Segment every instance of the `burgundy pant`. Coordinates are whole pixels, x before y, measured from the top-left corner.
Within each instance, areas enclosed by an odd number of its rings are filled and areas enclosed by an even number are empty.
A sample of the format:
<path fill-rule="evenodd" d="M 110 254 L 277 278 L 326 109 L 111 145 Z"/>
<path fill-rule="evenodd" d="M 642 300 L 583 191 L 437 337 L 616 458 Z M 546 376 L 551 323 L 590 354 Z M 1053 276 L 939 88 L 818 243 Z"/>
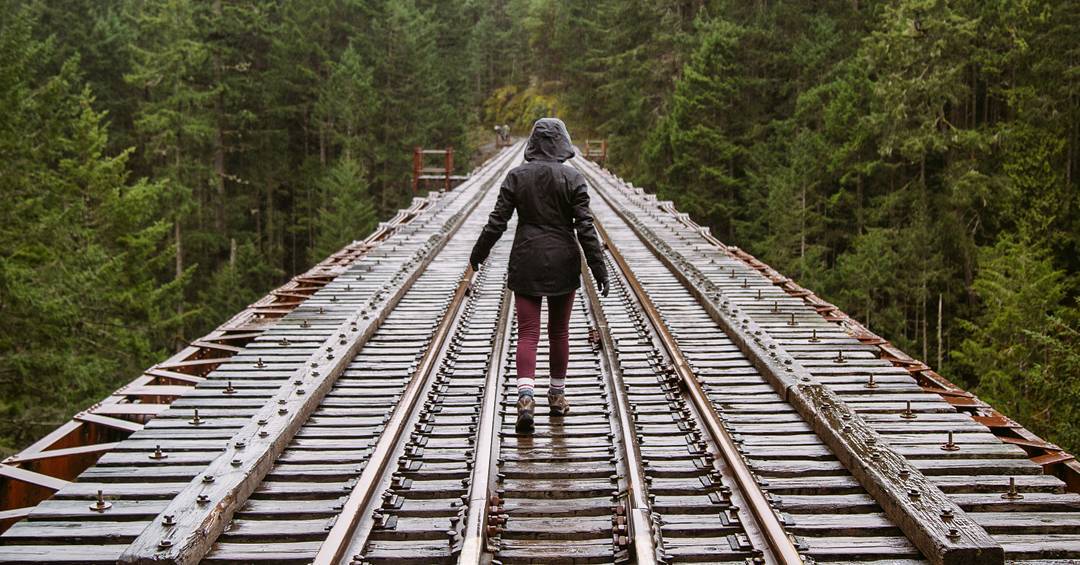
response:
<path fill-rule="evenodd" d="M 516 354 L 517 373 L 519 377 L 535 377 L 536 355 L 540 331 L 541 297 L 515 294 L 515 304 L 518 322 L 518 338 Z M 547 329 L 549 344 L 549 360 L 551 376 L 561 378 L 566 376 L 569 352 L 569 325 L 573 304 L 574 291 L 564 295 L 548 297 L 548 324 Z"/>

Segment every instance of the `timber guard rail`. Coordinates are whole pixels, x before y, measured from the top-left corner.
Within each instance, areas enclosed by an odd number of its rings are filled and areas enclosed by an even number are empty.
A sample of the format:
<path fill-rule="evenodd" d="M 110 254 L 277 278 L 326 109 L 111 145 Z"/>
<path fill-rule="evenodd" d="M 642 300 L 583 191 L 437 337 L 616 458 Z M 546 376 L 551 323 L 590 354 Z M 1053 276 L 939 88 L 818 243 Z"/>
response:
<path fill-rule="evenodd" d="M 424 198 L 414 198 L 410 207 L 401 210 L 389 221 L 380 223 L 377 229 L 365 239 L 351 243 L 302 274 L 293 278 L 203 337 L 195 340 L 168 359 L 149 368 L 144 373 L 99 402 L 76 414 L 73 418 L 30 446 L 0 462 L 0 533 L 29 514 L 32 509 L 74 479 L 122 440 L 143 427 L 145 423 L 168 408 L 171 403 L 191 389 L 207 375 L 261 334 L 269 324 L 291 312 L 342 272 L 353 262 L 377 247 L 400 227 L 407 224 L 431 204 L 438 195 L 431 194 Z"/>

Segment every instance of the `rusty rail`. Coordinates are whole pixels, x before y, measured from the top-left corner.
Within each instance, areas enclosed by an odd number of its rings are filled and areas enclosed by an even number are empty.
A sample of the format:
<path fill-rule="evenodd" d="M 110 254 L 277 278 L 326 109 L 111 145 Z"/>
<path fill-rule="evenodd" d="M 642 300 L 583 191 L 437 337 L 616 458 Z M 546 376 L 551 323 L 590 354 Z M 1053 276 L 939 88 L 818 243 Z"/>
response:
<path fill-rule="evenodd" d="M 1005 550 L 991 536 L 903 456 L 899 453 L 837 394 L 814 378 L 809 371 L 757 323 L 731 303 L 721 288 L 714 284 L 687 259 L 642 225 L 605 192 L 600 193 L 612 209 L 695 298 L 708 313 L 725 331 L 783 398 L 792 405 L 911 541 L 934 563 L 956 564 L 979 563 L 1003 563 Z M 598 181 L 593 171 L 585 170 L 586 175 Z"/>
<path fill-rule="evenodd" d="M 615 398 L 612 407 L 619 424 L 621 446 L 625 454 L 628 510 L 630 514 L 629 527 L 634 553 L 634 561 L 639 564 L 653 564 L 658 562 L 657 556 L 660 552 L 657 546 L 657 537 L 653 531 L 653 515 L 648 496 L 647 481 L 640 447 L 635 434 L 635 425 L 631 414 L 632 404 L 628 397 L 617 357 L 617 348 L 609 327 L 591 272 L 583 260 L 581 269 L 584 282 L 584 287 L 591 313 L 594 317 L 599 338 L 599 346 L 608 369 L 606 373 Z"/>
<path fill-rule="evenodd" d="M 476 457 L 471 475 L 470 488 L 462 549 L 457 561 L 461 565 L 469 565 L 481 562 L 481 556 L 489 551 L 486 545 L 490 517 L 489 506 L 498 506 L 493 486 L 492 487 L 500 445 L 496 440 L 499 421 L 498 407 L 500 394 L 499 383 L 503 375 L 500 361 L 509 349 L 511 334 L 510 330 L 512 305 L 511 291 L 504 289 L 497 325 L 493 338 L 491 361 L 486 372 L 483 398 L 477 428 Z"/>
<path fill-rule="evenodd" d="M 724 427 L 720 418 L 693 371 L 683 356 L 679 347 L 650 298 L 598 219 L 595 224 L 603 242 L 638 300 L 671 361 L 675 372 L 701 417 L 708 432 L 715 442 L 741 493 L 748 504 L 754 521 L 769 546 L 761 549 L 775 562 L 791 565 L 801 565 L 803 560 L 780 520 L 739 451 L 734 440 Z"/>
<path fill-rule="evenodd" d="M 1027 452 L 1031 460 L 1064 481 L 1071 492 L 1080 492 L 1080 463 L 1074 455 L 1045 440 L 933 370 L 927 364 L 912 357 L 835 306 L 739 247 L 726 245 L 710 234 L 708 228 L 694 222 L 687 214 L 678 212 L 671 201 L 663 201 L 658 207 L 695 232 L 700 233 L 704 240 L 768 278 L 775 285 L 791 296 L 799 298 L 812 307 L 827 320 L 837 324 L 862 343 L 877 347 L 881 358 L 907 371 L 917 380 L 924 391 L 936 394 L 958 409 L 970 413 L 976 421 L 988 427 L 1001 441 L 1019 446 Z"/>
<path fill-rule="evenodd" d="M 457 323 L 475 274 L 471 267 L 467 267 L 441 320 L 432 341 L 386 425 L 386 430 L 380 437 L 369 460 L 343 505 L 339 518 L 331 529 L 313 561 L 314 565 L 332 565 L 341 562 L 353 540 L 353 534 L 362 521 L 370 518 L 364 513 L 371 501 L 377 494 L 379 485 L 402 435 L 407 427 L 406 423 L 416 407 L 419 399 L 431 381 L 437 361 L 442 353 L 448 337 Z"/>

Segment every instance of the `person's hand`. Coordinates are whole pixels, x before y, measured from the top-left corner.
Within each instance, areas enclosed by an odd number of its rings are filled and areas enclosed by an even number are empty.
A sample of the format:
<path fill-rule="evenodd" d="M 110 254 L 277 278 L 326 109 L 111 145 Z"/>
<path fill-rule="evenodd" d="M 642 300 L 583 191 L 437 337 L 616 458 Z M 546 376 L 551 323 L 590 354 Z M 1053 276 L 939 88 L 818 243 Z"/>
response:
<path fill-rule="evenodd" d="M 607 278 L 603 277 L 604 278 L 597 278 L 596 281 L 597 287 L 601 295 L 606 298 L 609 292 L 609 286 Z"/>
<path fill-rule="evenodd" d="M 474 247 L 470 255 L 469 263 L 472 267 L 474 271 L 479 271 L 481 264 L 487 259 L 486 254 L 479 252 L 479 250 Z"/>

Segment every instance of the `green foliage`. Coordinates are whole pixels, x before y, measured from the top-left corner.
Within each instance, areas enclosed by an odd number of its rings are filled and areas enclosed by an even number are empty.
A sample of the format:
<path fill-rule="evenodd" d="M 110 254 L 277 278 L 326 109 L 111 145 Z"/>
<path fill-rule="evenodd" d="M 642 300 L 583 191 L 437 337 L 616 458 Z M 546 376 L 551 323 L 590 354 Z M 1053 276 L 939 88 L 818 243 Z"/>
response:
<path fill-rule="evenodd" d="M 7 55 L 0 69 L 0 97 L 6 108 L 0 129 L 0 150 L 5 162 L 3 206 L 0 210 L 0 323 L 5 329 L 0 335 L 0 418 L 0 451 L 7 452 L 49 431 L 91 398 L 100 398 L 162 355 L 164 338 L 179 324 L 174 312 L 187 278 L 159 284 L 158 277 L 168 268 L 173 250 L 165 242 L 168 226 L 162 219 L 165 188 L 159 183 L 128 180 L 128 151 L 110 156 L 102 113 L 93 110 L 94 99 L 77 78 L 78 58 L 56 62 L 53 44 L 32 40 L 32 20 L 24 9 L 0 30 L 0 48 Z M 59 69 L 55 74 L 47 70 L 55 63 Z"/>
<path fill-rule="evenodd" d="M 509 125 L 514 130 L 524 133 L 529 131 L 536 120 L 543 117 L 558 116 L 558 104 L 554 96 L 542 94 L 537 87 L 530 87 L 523 90 L 514 85 L 508 85 L 495 90 L 485 102 L 484 107 L 484 116 L 487 123 Z"/>
<path fill-rule="evenodd" d="M 977 375 L 979 390 L 989 396 L 1014 406 L 1027 401 L 1026 395 L 1018 394 L 1039 355 L 1030 338 L 1016 330 L 1042 331 L 1048 317 L 1056 313 L 1065 294 L 1064 273 L 1054 269 L 1045 250 L 1012 236 L 1004 236 L 996 244 L 979 250 L 980 270 L 971 288 L 984 306 L 972 321 L 960 321 L 968 336 L 953 355 L 956 364 Z"/>
<path fill-rule="evenodd" d="M 1068 344 L 1076 342 L 1075 330 L 1059 317 L 1065 312 L 1062 302 L 1068 291 L 1064 273 L 1054 268 L 1045 248 L 1006 234 L 996 244 L 979 250 L 980 269 L 972 288 L 983 306 L 974 320 L 961 320 L 960 324 L 967 336 L 952 355 L 957 368 L 975 376 L 979 395 L 1005 413 L 1027 423 L 1041 433 L 1056 432 L 1055 428 L 1061 413 L 1070 414 L 1080 406 L 1075 402 L 1080 396 L 1080 373 L 1076 372 L 1076 351 L 1067 352 Z M 1075 441 L 1077 429 L 1071 426 L 1060 432 Z"/>
<path fill-rule="evenodd" d="M 356 161 L 344 156 L 328 170 L 319 184 L 324 203 L 317 217 L 315 244 L 312 248 L 311 257 L 312 262 L 317 262 L 371 231 L 375 227 L 376 221 L 374 210 L 367 195 L 367 185 L 363 169 Z"/>
<path fill-rule="evenodd" d="M 1030 387 L 1038 392 L 1032 395 L 1043 402 L 1032 402 L 1034 410 L 1028 413 L 1017 413 L 1016 417 L 1022 419 L 1043 437 L 1071 449 L 1080 444 L 1080 314 L 1080 304 L 1076 304 L 1059 316 L 1049 316 L 1044 327 L 1036 331 L 1024 330 L 1043 354 L 1033 367 Z"/>
<path fill-rule="evenodd" d="M 205 289 L 200 290 L 197 308 L 193 314 L 199 326 L 221 325 L 220 312 L 235 313 L 242 310 L 265 295 L 265 281 L 280 279 L 281 273 L 266 264 L 255 243 L 249 241 L 235 246 L 230 255 L 230 260 L 217 269 L 212 275 Z"/>
<path fill-rule="evenodd" d="M 684 210 L 713 226 L 721 237 L 733 238 L 736 212 L 740 203 L 738 197 L 745 181 L 739 174 L 742 162 L 748 158 L 746 149 L 736 139 L 742 133 L 734 123 L 734 119 L 742 109 L 736 95 L 743 81 L 736 73 L 738 65 L 735 56 L 735 48 L 740 41 L 741 31 L 737 26 L 720 20 L 704 25 L 699 46 L 690 57 L 670 102 L 670 110 L 650 139 L 646 154 L 652 166 L 660 168 L 657 185 L 658 193 L 669 198 L 677 191 Z"/>
<path fill-rule="evenodd" d="M 350 241 L 367 236 L 374 224 L 413 197 L 408 184 L 413 146 L 455 146 L 460 164 L 469 159 L 466 131 L 478 122 L 478 108 L 493 86 L 481 81 L 481 61 L 494 60 L 469 47 L 483 44 L 466 30 L 481 13 L 505 20 L 486 4 L 407 1 L 156 0 L 148 2 L 0 0 L 7 17 L 0 21 L 0 104 L 0 149 L 3 197 L 0 267 L 0 387 L 0 453 L 19 448 L 130 379 L 174 349 L 212 329 L 279 284 Z"/>
<path fill-rule="evenodd" d="M 991 2 L 934 0 L 783 2 L 648 0 L 479 0 L 440 2 L 429 0 L 156 0 L 136 3 L 83 0 L 0 0 L 8 16 L 0 25 L 0 151 L 3 189 L 0 321 L 14 329 L 0 338 L 0 377 L 9 427 L 40 417 L 54 421 L 134 374 L 161 353 L 209 330 L 277 284 L 354 239 L 408 200 L 412 148 L 455 145 L 460 163 L 503 122 L 523 133 L 539 116 L 559 114 L 578 139 L 606 137 L 610 166 L 635 183 L 656 189 L 729 242 L 747 248 L 858 317 L 882 335 L 999 404 L 1024 423 L 1077 450 L 1076 276 L 1080 271 L 1080 13 L 1070 0 Z M 64 397 L 53 411 L 28 416 L 40 393 L 25 378 L 32 374 Z M 39 429 L 6 435 L 9 447 L 37 434 Z M 112 333 L 82 327 L 99 323 L 124 325 Z M 82 316 L 84 305 L 102 315 Z"/>
<path fill-rule="evenodd" d="M 872 329 L 961 382 L 1004 404 L 1011 415 L 1045 433 L 1067 429 L 1072 407 L 1050 409 L 1052 389 L 1068 399 L 1078 377 L 1068 355 L 1047 358 L 1044 352 L 1070 344 L 1076 310 L 1074 280 L 1080 269 L 1080 188 L 1076 170 L 1080 157 L 1079 12 L 1066 0 L 990 3 L 969 1 L 903 0 L 896 2 L 646 2 L 609 0 L 578 7 L 547 1 L 531 2 L 521 24 L 536 65 L 507 85 L 555 97 L 573 130 L 583 128 L 609 140 L 611 166 L 637 184 L 656 189 L 730 243 L 747 248 L 867 323 Z M 1000 312 L 988 286 L 996 272 L 1015 272 L 999 283 L 1011 293 L 1012 306 Z M 1060 439 L 1076 451 L 1080 443 L 1065 431 Z M 1052 284 L 1038 277 L 1044 272 L 1064 274 Z M 496 92 L 496 104 L 515 91 L 508 87 Z M 1040 299 L 1025 305 L 1027 294 Z"/>

